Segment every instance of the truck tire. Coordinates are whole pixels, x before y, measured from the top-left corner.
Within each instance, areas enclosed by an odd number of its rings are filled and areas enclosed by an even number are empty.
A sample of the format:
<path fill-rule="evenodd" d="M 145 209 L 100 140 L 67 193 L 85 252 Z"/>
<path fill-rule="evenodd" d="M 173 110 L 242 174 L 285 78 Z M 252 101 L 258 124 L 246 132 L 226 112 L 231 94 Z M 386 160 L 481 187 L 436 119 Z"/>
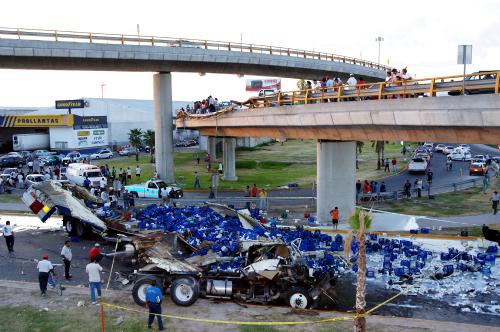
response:
<path fill-rule="evenodd" d="M 135 302 L 137 304 L 140 306 L 144 307 L 146 303 L 146 300 L 145 293 L 147 289 L 151 283 L 151 280 L 156 280 L 157 288 L 158 286 L 161 290 L 162 288 L 161 284 L 162 285 L 161 281 L 157 278 L 153 276 L 146 276 L 136 281 L 132 290 L 132 295 Z"/>
<path fill-rule="evenodd" d="M 198 282 L 194 279 L 189 277 L 182 277 L 176 279 L 172 282 L 170 290 L 170 294 L 174 303 L 181 306 L 190 306 L 196 301 L 199 296 L 199 286 Z"/>
<path fill-rule="evenodd" d="M 300 287 L 292 287 L 287 294 L 286 301 L 287 299 L 287 304 L 291 306 L 292 308 L 301 309 L 305 309 L 311 306 L 312 304 L 312 299 L 304 288 Z"/>
<path fill-rule="evenodd" d="M 139 197 L 137 192 L 133 191 L 130 193 L 132 196 L 132 197 L 137 198 Z"/>

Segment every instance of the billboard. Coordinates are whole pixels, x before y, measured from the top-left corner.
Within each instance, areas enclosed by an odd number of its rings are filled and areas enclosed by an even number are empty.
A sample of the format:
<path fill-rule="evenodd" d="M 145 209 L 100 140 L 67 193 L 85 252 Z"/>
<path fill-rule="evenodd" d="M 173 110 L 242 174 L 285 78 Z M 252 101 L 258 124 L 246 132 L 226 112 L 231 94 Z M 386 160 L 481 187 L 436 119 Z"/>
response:
<path fill-rule="evenodd" d="M 79 108 L 83 108 L 85 107 L 85 103 L 84 100 L 57 100 L 55 103 L 55 108 L 58 109 L 68 109 Z"/>
<path fill-rule="evenodd" d="M 39 128 L 41 127 L 46 128 L 51 127 L 72 126 L 74 121 L 73 115 L 22 115 L 20 116 L 0 116 L 0 127 L 11 127 L 26 128 L 32 127 Z"/>
<path fill-rule="evenodd" d="M 264 78 L 266 79 L 250 79 L 246 80 L 246 91 L 258 91 L 262 89 L 281 89 L 281 80 L 280 78 L 272 79 Z"/>

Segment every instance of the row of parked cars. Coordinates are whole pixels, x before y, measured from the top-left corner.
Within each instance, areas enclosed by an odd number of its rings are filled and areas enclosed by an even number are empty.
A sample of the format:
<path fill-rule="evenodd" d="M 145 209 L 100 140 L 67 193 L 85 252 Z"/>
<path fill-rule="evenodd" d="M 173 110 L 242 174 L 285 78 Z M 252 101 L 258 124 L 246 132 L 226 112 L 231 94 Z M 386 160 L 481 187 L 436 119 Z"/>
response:
<path fill-rule="evenodd" d="M 431 160 L 433 152 L 433 143 L 429 142 L 425 142 L 424 144 L 416 148 L 413 155 L 411 160 L 408 165 L 408 171 L 410 174 L 415 173 L 426 173 L 429 167 Z"/>
<path fill-rule="evenodd" d="M 500 163 L 500 156 L 491 156 L 483 154 L 477 154 L 473 155 L 470 148 L 469 144 L 460 144 L 456 146 L 442 144 L 438 144 L 435 148 L 435 152 L 440 152 L 444 154 L 449 158 L 454 161 L 466 161 L 470 162 L 469 171 L 469 175 L 485 175 L 487 167 L 489 160 L 493 160 L 497 163 Z"/>

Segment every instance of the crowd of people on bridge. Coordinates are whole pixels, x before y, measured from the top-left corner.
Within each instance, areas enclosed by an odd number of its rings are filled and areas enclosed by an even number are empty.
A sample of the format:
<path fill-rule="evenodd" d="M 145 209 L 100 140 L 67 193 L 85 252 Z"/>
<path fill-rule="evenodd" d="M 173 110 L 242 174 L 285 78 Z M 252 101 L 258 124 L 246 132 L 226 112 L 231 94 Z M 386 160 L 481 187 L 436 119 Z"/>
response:
<path fill-rule="evenodd" d="M 200 101 L 195 101 L 192 105 L 188 104 L 187 104 L 185 108 L 183 107 L 179 110 L 181 111 L 193 114 L 203 114 L 212 113 L 217 111 L 220 109 L 220 105 L 219 101 L 217 97 L 213 98 L 211 94 L 208 97 Z"/>

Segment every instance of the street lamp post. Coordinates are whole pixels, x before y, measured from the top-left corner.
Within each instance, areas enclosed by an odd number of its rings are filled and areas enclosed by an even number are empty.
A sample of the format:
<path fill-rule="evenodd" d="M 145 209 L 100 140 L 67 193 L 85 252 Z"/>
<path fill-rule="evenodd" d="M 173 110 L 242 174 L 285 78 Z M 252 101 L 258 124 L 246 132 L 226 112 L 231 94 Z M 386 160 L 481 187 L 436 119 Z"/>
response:
<path fill-rule="evenodd" d="M 379 36 L 379 37 L 376 38 L 375 41 L 378 42 L 378 63 L 380 67 L 380 56 L 381 46 L 381 42 L 384 41 L 384 38 Z"/>
<path fill-rule="evenodd" d="M 104 93 L 103 95 L 104 91 L 104 87 L 107 85 L 104 83 L 99 84 L 101 85 L 101 97 L 103 100 Z"/>

